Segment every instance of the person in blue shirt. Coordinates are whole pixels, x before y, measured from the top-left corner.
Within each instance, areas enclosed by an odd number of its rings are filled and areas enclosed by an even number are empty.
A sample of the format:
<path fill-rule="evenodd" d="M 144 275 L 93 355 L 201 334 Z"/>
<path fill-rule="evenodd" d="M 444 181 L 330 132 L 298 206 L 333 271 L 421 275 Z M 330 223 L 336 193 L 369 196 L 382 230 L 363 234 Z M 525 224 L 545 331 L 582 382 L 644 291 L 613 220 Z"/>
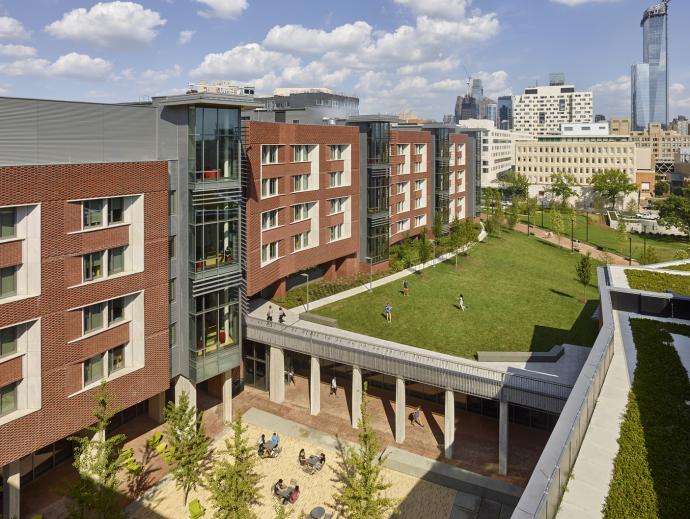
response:
<path fill-rule="evenodd" d="M 279 438 L 277 434 L 277 433 L 274 432 L 271 438 L 271 441 L 274 445 L 274 447 L 277 447 L 279 442 Z"/>

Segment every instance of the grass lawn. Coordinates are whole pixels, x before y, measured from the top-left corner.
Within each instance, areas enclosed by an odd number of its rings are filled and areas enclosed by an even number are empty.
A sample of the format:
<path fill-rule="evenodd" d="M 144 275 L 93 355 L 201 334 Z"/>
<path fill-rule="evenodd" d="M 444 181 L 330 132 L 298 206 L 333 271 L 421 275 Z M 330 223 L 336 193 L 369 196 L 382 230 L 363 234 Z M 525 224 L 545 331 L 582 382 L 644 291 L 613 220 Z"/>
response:
<path fill-rule="evenodd" d="M 499 238 L 489 238 L 487 242 L 478 244 L 467 257 L 461 257 L 456 270 L 453 260 L 408 277 L 411 295 L 402 297 L 402 280 L 374 289 L 373 294 L 363 293 L 318 309 L 314 313 L 338 319 L 339 327 L 368 335 L 428 349 L 470 358 L 478 351 L 544 351 L 563 343 L 591 346 L 598 332 L 598 324 L 590 319 L 598 303 L 595 271 L 587 294 L 590 299 L 587 305 L 582 304 L 583 288 L 576 278 L 575 265 L 580 256 L 514 231 L 504 231 Z M 460 292 L 464 295 L 467 310 L 463 312 L 455 305 Z M 384 312 L 386 303 L 392 304 L 392 323 L 386 323 Z"/>
<path fill-rule="evenodd" d="M 637 364 L 619 439 L 619 450 L 614 461 L 613 475 L 603 513 L 606 519 L 621 519 L 633 517 L 644 519 L 669 518 L 690 518 L 690 410 L 685 402 L 690 399 L 690 383 L 676 351 L 671 342 L 669 332 L 690 336 L 690 327 L 639 319 L 631 321 L 637 357 Z"/>
<path fill-rule="evenodd" d="M 578 214 L 574 229 L 574 238 L 583 242 L 587 241 L 593 245 L 602 247 L 606 250 L 628 257 L 629 251 L 629 243 L 627 239 L 624 245 L 619 240 L 616 231 L 601 223 L 593 221 L 594 217 L 590 218 L 589 231 L 587 231 L 586 215 Z M 651 247 L 655 249 L 660 262 L 676 259 L 673 255 L 679 250 L 684 250 L 689 246 L 687 241 L 680 241 L 676 238 L 665 238 L 664 237 L 647 237 L 646 244 L 647 248 Z M 643 255 L 644 247 L 644 239 L 637 234 L 632 234 L 632 257 L 638 259 Z M 571 231 L 569 218 L 564 215 L 564 228 L 565 232 L 564 241 L 569 241 Z M 543 228 L 551 229 L 550 213 L 548 209 L 544 211 Z M 542 215 L 540 209 L 530 221 L 537 226 L 542 228 Z M 527 219 L 524 215 L 520 221 L 527 223 Z"/>
<path fill-rule="evenodd" d="M 634 289 L 660 292 L 664 292 L 669 289 L 673 292 L 679 294 L 690 295 L 690 276 L 676 275 L 651 271 L 639 270 L 626 270 L 625 272 L 630 288 Z"/>
<path fill-rule="evenodd" d="M 690 271 L 690 263 L 686 263 L 684 264 L 665 267 L 664 268 L 664 269 L 669 270 L 686 271 Z"/>

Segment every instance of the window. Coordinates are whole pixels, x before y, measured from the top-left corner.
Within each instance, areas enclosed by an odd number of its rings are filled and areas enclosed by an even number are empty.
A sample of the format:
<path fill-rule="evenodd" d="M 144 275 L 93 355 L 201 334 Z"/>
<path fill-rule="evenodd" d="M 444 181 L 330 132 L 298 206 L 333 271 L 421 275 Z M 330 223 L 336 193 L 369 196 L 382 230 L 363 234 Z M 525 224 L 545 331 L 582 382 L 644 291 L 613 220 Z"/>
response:
<path fill-rule="evenodd" d="M 174 278 L 169 281 L 169 303 L 171 303 L 175 302 L 176 298 L 176 279 Z"/>
<path fill-rule="evenodd" d="M 340 145 L 333 145 L 329 146 L 329 159 L 332 160 L 342 160 L 342 154 L 344 146 Z"/>
<path fill-rule="evenodd" d="M 398 201 L 396 205 L 396 211 L 395 209 L 396 214 L 403 212 L 404 208 L 404 202 L 402 201 Z"/>
<path fill-rule="evenodd" d="M 125 367 L 125 345 L 121 345 L 108 351 L 108 373 L 109 375 Z"/>
<path fill-rule="evenodd" d="M 262 164 L 273 164 L 278 163 L 278 145 L 262 145 Z"/>
<path fill-rule="evenodd" d="M 424 186 L 424 180 L 416 180 L 415 183 L 415 190 L 422 190 Z"/>
<path fill-rule="evenodd" d="M 566 109 L 566 100 L 564 99 L 559 99 L 559 110 L 560 112 L 564 112 Z"/>
<path fill-rule="evenodd" d="M 342 186 L 343 173 L 344 172 L 341 171 L 337 172 L 330 172 L 329 175 L 329 187 L 337 187 Z"/>
<path fill-rule="evenodd" d="M 168 239 L 168 259 L 173 259 L 175 256 L 175 238 L 176 237 L 172 236 Z"/>
<path fill-rule="evenodd" d="M 103 353 L 91 358 L 84 361 L 84 385 L 85 387 L 104 378 Z"/>
<path fill-rule="evenodd" d="M 84 334 L 100 329 L 103 325 L 102 304 L 100 303 L 89 306 L 83 308 L 83 326 Z"/>
<path fill-rule="evenodd" d="M 262 197 L 274 196 L 278 194 L 278 178 L 271 178 L 269 179 L 263 179 L 261 185 L 261 189 Z"/>
<path fill-rule="evenodd" d="M 308 204 L 300 204 L 293 206 L 293 221 L 299 221 L 308 218 L 308 211 L 309 207 Z"/>
<path fill-rule="evenodd" d="M 171 348 L 175 345 L 177 344 L 177 323 L 174 323 L 169 326 L 169 347 Z"/>
<path fill-rule="evenodd" d="M 270 229 L 278 226 L 278 209 L 262 213 L 262 230 Z"/>
<path fill-rule="evenodd" d="M 309 247 L 309 232 L 304 232 L 293 236 L 293 250 L 296 251 Z"/>
<path fill-rule="evenodd" d="M 118 322 L 124 319 L 125 300 L 124 296 L 119 298 L 108 301 L 108 324 L 110 325 L 116 322 Z"/>
<path fill-rule="evenodd" d="M 16 236 L 16 208 L 2 208 L 0 211 L 0 239 L 12 237 Z"/>
<path fill-rule="evenodd" d="M 88 200 L 83 202 L 83 228 L 89 228 L 101 226 L 103 222 L 102 219 L 103 200 Z"/>
<path fill-rule="evenodd" d="M 416 197 L 414 201 L 414 209 L 417 209 L 423 207 L 422 202 L 422 197 Z"/>
<path fill-rule="evenodd" d="M 298 175 L 293 177 L 293 181 L 294 191 L 296 192 L 308 190 L 308 175 Z"/>
<path fill-rule="evenodd" d="M 0 357 L 12 354 L 17 351 L 17 334 L 18 326 L 13 326 L 11 327 L 0 330 Z"/>
<path fill-rule="evenodd" d="M 403 145 L 398 144 L 397 147 L 397 155 L 404 155 L 405 153 L 405 146 Z"/>
<path fill-rule="evenodd" d="M 329 214 L 334 214 L 342 212 L 345 200 L 344 198 L 337 198 L 335 199 L 331 199 L 327 202 L 329 202 Z"/>
<path fill-rule="evenodd" d="M 0 388 L 0 416 L 4 416 L 9 414 L 17 410 L 17 400 L 16 383 Z"/>
<path fill-rule="evenodd" d="M 408 228 L 409 220 L 405 219 L 407 220 L 404 220 L 397 222 L 397 232 L 402 232 L 406 230 Z"/>
<path fill-rule="evenodd" d="M 83 256 L 83 281 L 91 281 L 102 277 L 103 273 L 102 267 L 103 259 L 103 251 L 87 254 Z"/>
<path fill-rule="evenodd" d="M 422 172 L 422 163 L 420 162 L 415 162 L 414 165 L 414 171 L 415 173 L 419 173 Z"/>
<path fill-rule="evenodd" d="M 308 145 L 297 145 L 293 147 L 294 162 L 304 162 L 308 161 Z"/>
<path fill-rule="evenodd" d="M 272 242 L 262 246 L 262 262 L 268 262 L 277 259 L 278 255 L 278 242 Z"/>
<path fill-rule="evenodd" d="M 121 198 L 113 198 L 109 199 L 108 204 L 108 224 L 121 223 L 124 221 L 124 199 L 120 197 Z"/>
<path fill-rule="evenodd" d="M 17 286 L 16 279 L 16 275 L 17 267 L 13 265 L 12 267 L 0 268 L 0 298 L 3 298 L 11 296 L 16 295 Z"/>
<path fill-rule="evenodd" d="M 177 212 L 177 193 L 174 189 L 169 192 L 169 216 L 175 215 Z"/>
<path fill-rule="evenodd" d="M 422 144 L 415 144 L 415 154 L 418 155 L 423 154 L 424 149 L 424 145 Z"/>
<path fill-rule="evenodd" d="M 124 251 L 125 249 L 123 245 L 122 247 L 117 247 L 109 250 L 108 257 L 108 275 L 111 275 L 123 272 L 124 270 Z"/>
<path fill-rule="evenodd" d="M 424 215 L 420 215 L 415 217 L 415 227 L 418 227 L 424 225 L 425 223 L 426 216 Z"/>
<path fill-rule="evenodd" d="M 341 239 L 342 237 L 343 224 L 339 224 L 329 227 L 330 239 L 330 241 L 335 241 Z"/>

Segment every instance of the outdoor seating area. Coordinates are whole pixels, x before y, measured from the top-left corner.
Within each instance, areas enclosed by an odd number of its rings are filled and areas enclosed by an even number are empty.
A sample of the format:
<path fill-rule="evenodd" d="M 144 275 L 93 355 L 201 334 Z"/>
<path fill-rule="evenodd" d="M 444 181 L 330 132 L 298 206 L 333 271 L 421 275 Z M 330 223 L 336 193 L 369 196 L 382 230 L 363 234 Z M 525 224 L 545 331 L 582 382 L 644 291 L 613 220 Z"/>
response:
<path fill-rule="evenodd" d="M 258 441 L 258 446 L 257 453 L 259 457 L 264 458 L 277 458 L 280 454 L 282 452 L 282 448 L 279 443 L 279 436 L 274 432 L 270 440 L 266 440 L 265 434 L 261 434 L 261 435 Z"/>
<path fill-rule="evenodd" d="M 310 475 L 316 474 L 318 472 L 323 468 L 326 462 L 326 457 L 323 452 L 318 455 L 313 454 L 308 457 L 306 457 L 304 449 L 301 449 L 298 458 L 298 462 L 300 466 L 303 471 Z"/>

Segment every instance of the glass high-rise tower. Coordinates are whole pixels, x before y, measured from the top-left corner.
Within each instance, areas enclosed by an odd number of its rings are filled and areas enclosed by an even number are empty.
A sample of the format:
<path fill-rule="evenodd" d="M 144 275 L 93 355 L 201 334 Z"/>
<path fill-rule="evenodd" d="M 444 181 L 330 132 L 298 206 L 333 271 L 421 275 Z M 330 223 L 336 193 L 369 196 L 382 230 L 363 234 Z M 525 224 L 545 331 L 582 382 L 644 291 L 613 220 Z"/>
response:
<path fill-rule="evenodd" d="M 668 122 L 668 69 L 667 64 L 668 0 L 664 0 L 645 10 L 641 23 L 643 31 L 643 63 L 633 65 L 631 73 L 631 120 L 635 130 L 641 130 L 647 127 L 649 123 L 659 123 L 666 127 Z"/>

